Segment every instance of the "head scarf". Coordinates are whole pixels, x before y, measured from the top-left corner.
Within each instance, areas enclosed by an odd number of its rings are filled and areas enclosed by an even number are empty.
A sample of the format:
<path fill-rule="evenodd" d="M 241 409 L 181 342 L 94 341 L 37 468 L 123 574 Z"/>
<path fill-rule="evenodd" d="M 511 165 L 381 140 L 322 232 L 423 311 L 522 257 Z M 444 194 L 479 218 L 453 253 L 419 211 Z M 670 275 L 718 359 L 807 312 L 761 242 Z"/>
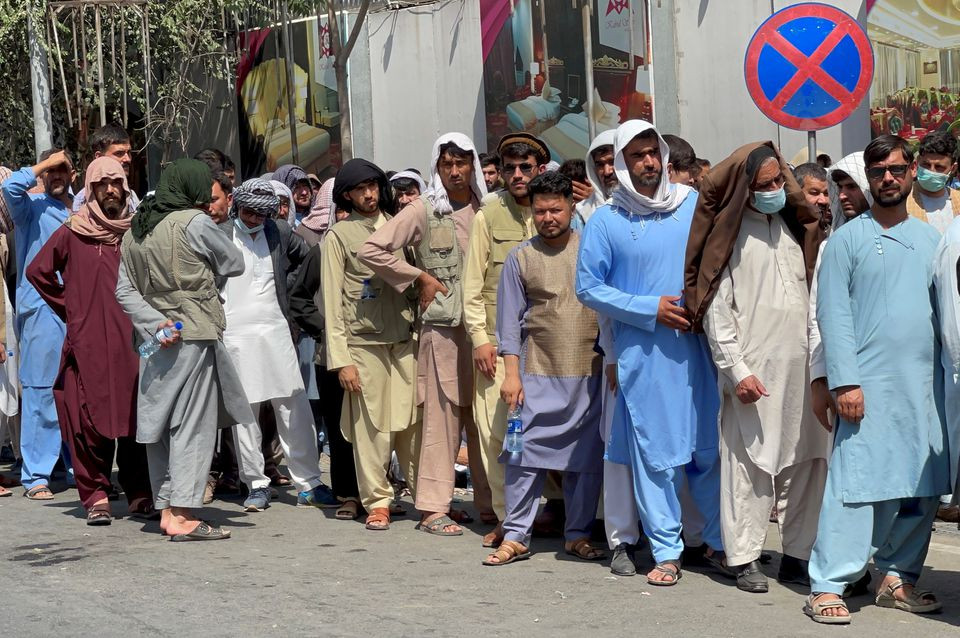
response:
<path fill-rule="evenodd" d="M 353 212 L 352 203 L 347 199 L 346 194 L 359 185 L 370 180 L 376 180 L 380 188 L 380 210 L 389 213 L 393 211 L 393 200 L 392 191 L 385 173 L 376 165 L 364 159 L 355 158 L 345 163 L 337 173 L 333 189 L 333 201 L 337 208 Z"/>
<path fill-rule="evenodd" d="M 865 197 L 868 204 L 872 207 L 873 199 L 865 171 L 865 164 L 862 150 L 844 157 L 828 169 L 828 189 L 833 220 L 831 229 L 836 230 L 848 221 L 843 213 L 842 206 L 839 200 L 839 189 L 834 180 L 834 173 L 838 171 L 848 175 L 859 186 Z"/>
<path fill-rule="evenodd" d="M 301 219 L 301 224 L 313 231 L 319 233 L 323 233 L 335 222 L 335 207 L 333 204 L 332 195 L 335 178 L 329 178 L 323 183 L 314 199 L 309 213 Z"/>
<path fill-rule="evenodd" d="M 612 193 L 613 204 L 633 214 L 667 213 L 676 210 L 692 191 L 691 187 L 681 184 L 672 184 L 669 179 L 668 166 L 670 153 L 669 147 L 651 123 L 641 120 L 630 120 L 617 127 L 614 143 L 614 167 L 620 186 Z M 641 195 L 635 188 L 623 155 L 625 147 L 636 137 L 648 130 L 653 130 L 657 135 L 661 157 L 661 180 L 652 198 Z"/>
<path fill-rule="evenodd" d="M 298 181 L 308 181 L 308 177 L 305 171 L 299 166 L 291 164 L 287 164 L 281 166 L 275 170 L 271 179 L 284 183 L 292 192 Z"/>
<path fill-rule="evenodd" d="M 684 282 L 685 305 L 693 314 L 694 329 L 701 330 L 703 318 L 716 292 L 739 235 L 743 214 L 751 197 L 751 182 L 765 159 L 772 157 L 778 159 L 787 199 L 786 206 L 779 214 L 802 248 L 809 283 L 812 277 L 820 244 L 824 236 L 817 211 L 809 205 L 791 170 L 771 141 L 750 143 L 735 151 L 732 155 L 714 167 L 703 179 L 687 243 Z"/>
<path fill-rule="evenodd" d="M 315 174 L 311 173 L 306 175 L 311 184 L 311 188 L 318 188 L 322 187 L 323 182 Z"/>
<path fill-rule="evenodd" d="M 14 224 L 4 197 L 0 194 L 0 234 L 7 234 L 13 230 Z M 0 184 L 6 181 L 12 174 L 12 170 L 4 166 L 0 166 Z"/>
<path fill-rule="evenodd" d="M 131 193 L 123 167 L 114 157 L 102 156 L 95 159 L 88 165 L 85 176 L 85 186 L 86 200 L 79 210 L 64 222 L 76 234 L 108 245 L 118 245 L 124 233 L 131 227 L 131 218 L 129 204 Z M 105 215 L 95 197 L 94 185 L 106 179 L 122 179 L 122 185 L 126 197 L 120 219 L 110 219 Z"/>
<path fill-rule="evenodd" d="M 411 170 L 405 170 L 396 173 L 389 178 L 390 184 L 399 179 L 411 179 L 418 183 L 417 184 L 421 195 L 426 194 L 427 186 L 422 177 L 417 173 Z"/>
<path fill-rule="evenodd" d="M 578 209 L 584 221 L 589 220 L 595 210 L 606 203 L 612 194 L 613 188 L 608 192 L 598 174 L 592 156 L 593 152 L 604 146 L 613 146 L 615 141 L 616 129 L 609 129 L 598 134 L 591 144 L 584 158 L 588 180 L 594 189 L 590 197 L 579 205 Z"/>
<path fill-rule="evenodd" d="M 250 209 L 258 214 L 272 218 L 276 217 L 280 203 L 272 185 L 269 181 L 253 178 L 244 182 L 233 191 L 233 201 L 228 215 L 232 218 L 237 218 L 242 208 Z"/>
<path fill-rule="evenodd" d="M 289 204 L 293 204 L 292 190 L 287 185 L 280 181 L 272 178 L 269 182 L 274 190 L 276 197 L 283 197 L 287 198 Z"/>
<path fill-rule="evenodd" d="M 211 200 L 213 179 L 208 165 L 202 161 L 184 158 L 173 161 L 163 169 L 155 191 L 141 202 L 132 221 L 131 230 L 135 239 L 139 240 L 148 235 L 169 213 L 206 206 Z"/>
<path fill-rule="evenodd" d="M 478 202 L 487 194 L 487 190 L 477 150 L 472 140 L 464 134 L 454 132 L 440 136 L 434 143 L 431 154 L 430 175 L 431 173 L 430 183 L 427 189 L 420 191 L 427 197 L 436 212 L 443 213 L 453 212 L 449 198 L 438 172 L 437 167 L 440 157 L 440 149 L 443 145 L 451 142 L 463 150 L 471 152 L 473 159 L 473 176 L 470 188 Z"/>
<path fill-rule="evenodd" d="M 274 175 L 274 172 L 266 172 L 260 176 L 260 179 L 268 181 L 272 180 Z"/>

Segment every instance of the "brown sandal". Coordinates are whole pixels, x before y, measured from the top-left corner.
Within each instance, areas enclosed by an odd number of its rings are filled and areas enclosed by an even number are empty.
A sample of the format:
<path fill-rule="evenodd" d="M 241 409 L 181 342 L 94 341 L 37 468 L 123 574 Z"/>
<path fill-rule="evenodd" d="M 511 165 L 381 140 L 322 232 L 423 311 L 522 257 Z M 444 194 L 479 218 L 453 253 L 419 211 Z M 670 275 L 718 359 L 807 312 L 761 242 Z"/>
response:
<path fill-rule="evenodd" d="M 389 509 L 384 507 L 379 508 L 372 508 L 365 522 L 366 529 L 374 531 L 381 531 L 389 529 L 390 525 L 390 516 Z"/>
<path fill-rule="evenodd" d="M 87 512 L 86 523 L 89 526 L 104 526 L 111 525 L 112 521 L 112 515 L 108 504 L 101 504 L 99 505 L 95 505 Z"/>
<path fill-rule="evenodd" d="M 592 546 L 587 538 L 582 538 L 565 544 L 565 552 L 582 560 L 591 561 L 601 560 L 606 558 L 606 552 L 596 547 Z"/>
<path fill-rule="evenodd" d="M 354 520 L 358 517 L 359 511 L 359 502 L 355 499 L 345 499 L 335 512 L 335 518 L 339 520 Z"/>
<path fill-rule="evenodd" d="M 530 550 L 518 542 L 506 540 L 502 542 L 497 550 L 489 555 L 481 564 L 488 566 L 500 566 L 527 559 L 531 556 Z M 496 562 L 492 561 L 495 557 Z"/>

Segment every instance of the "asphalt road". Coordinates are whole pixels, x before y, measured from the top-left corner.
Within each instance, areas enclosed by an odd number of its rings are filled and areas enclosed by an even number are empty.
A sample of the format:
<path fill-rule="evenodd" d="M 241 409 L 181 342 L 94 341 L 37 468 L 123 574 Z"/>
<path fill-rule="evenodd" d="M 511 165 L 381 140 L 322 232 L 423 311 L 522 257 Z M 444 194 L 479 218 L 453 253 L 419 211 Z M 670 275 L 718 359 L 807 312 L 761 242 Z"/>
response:
<path fill-rule="evenodd" d="M 62 491 L 49 503 L 31 502 L 17 495 L 0 500 L 0 578 L 0 636 L 12 638 L 58 636 L 430 636 L 704 636 L 883 636 L 909 637 L 960 636 L 960 533 L 943 523 L 935 534 L 922 585 L 935 591 L 946 606 L 942 614 L 923 617 L 876 607 L 868 597 L 852 599 L 853 625 L 843 628 L 818 626 L 801 614 L 805 592 L 772 582 L 768 595 L 745 594 L 712 572 L 687 570 L 676 588 L 658 588 L 647 585 L 643 577 L 612 577 L 605 563 L 585 563 L 564 555 L 558 539 L 534 539 L 532 560 L 494 569 L 480 565 L 487 552 L 479 543 L 488 526 L 474 525 L 462 537 L 438 538 L 416 531 L 414 515 L 396 520 L 388 532 L 367 532 L 359 522 L 337 521 L 330 512 L 295 507 L 295 493 L 287 492 L 265 513 L 243 514 L 239 501 L 215 501 L 202 515 L 231 529 L 234 537 L 221 542 L 174 544 L 160 536 L 158 524 L 117 518 L 110 527 L 86 527 L 75 489 Z M 775 561 L 765 569 L 774 577 L 779 557 L 777 531 L 772 527 L 767 541 Z M 116 511 L 126 510 L 122 500 L 114 505 Z"/>

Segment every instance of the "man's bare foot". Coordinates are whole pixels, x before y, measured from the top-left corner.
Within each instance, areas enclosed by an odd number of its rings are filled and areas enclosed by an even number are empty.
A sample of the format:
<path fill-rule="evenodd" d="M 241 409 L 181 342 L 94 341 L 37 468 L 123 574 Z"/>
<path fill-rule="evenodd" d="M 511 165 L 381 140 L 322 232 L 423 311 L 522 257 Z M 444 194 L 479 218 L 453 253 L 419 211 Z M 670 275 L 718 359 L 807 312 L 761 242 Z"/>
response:
<path fill-rule="evenodd" d="M 504 537 L 502 522 L 498 522 L 494 530 L 483 536 L 482 541 L 482 547 L 498 547 L 501 543 Z"/>
<path fill-rule="evenodd" d="M 848 610 L 844 607 L 831 607 L 823 609 L 820 613 L 820 615 L 826 617 L 846 617 L 850 615 Z M 814 596 L 812 600 L 813 604 L 820 603 L 825 603 L 833 601 L 842 601 L 841 596 L 831 593 L 819 593 Z"/>
<path fill-rule="evenodd" d="M 903 602 L 911 602 L 914 597 L 915 585 L 904 581 L 902 585 L 898 586 L 902 580 L 899 576 L 888 574 L 881 581 L 875 593 L 878 597 L 885 592 L 892 596 L 895 600 Z M 916 599 L 922 604 L 927 604 L 936 603 L 936 597 L 932 594 L 928 592 L 920 592 Z M 892 588 L 892 592 L 887 588 Z"/>
<path fill-rule="evenodd" d="M 165 527 L 163 518 L 161 518 L 161 527 L 166 535 L 173 536 L 180 534 L 188 534 L 196 529 L 201 521 L 193 515 L 192 510 L 185 508 L 179 508 L 172 507 L 162 511 L 162 516 L 169 514 Z"/>

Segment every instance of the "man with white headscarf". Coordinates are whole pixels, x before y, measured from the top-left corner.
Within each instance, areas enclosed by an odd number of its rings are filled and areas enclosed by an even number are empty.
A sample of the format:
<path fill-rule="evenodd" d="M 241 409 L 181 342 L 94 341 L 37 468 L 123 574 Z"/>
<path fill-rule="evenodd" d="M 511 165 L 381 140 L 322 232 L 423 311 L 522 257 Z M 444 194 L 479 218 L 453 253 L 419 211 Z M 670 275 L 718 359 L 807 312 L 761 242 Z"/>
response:
<path fill-rule="evenodd" d="M 738 589 L 756 594 L 769 591 L 759 560 L 766 536 L 771 510 L 775 505 L 784 549 L 777 580 L 784 583 L 808 584 L 807 564 L 816 534 L 817 519 L 825 482 L 829 441 L 828 433 L 817 425 L 810 401 L 807 324 L 809 300 L 808 283 L 823 234 L 818 211 L 810 206 L 795 177 L 770 141 L 743 146 L 712 170 L 703 183 L 688 242 L 685 296 L 696 325 L 701 320 L 720 378 L 721 527 L 726 557 L 708 556 L 709 561 L 737 581 Z"/>
<path fill-rule="evenodd" d="M 406 170 L 395 173 L 390 179 L 391 186 L 393 187 L 398 209 L 399 210 L 411 203 L 427 192 L 428 188 L 420 175 L 416 172 L 412 170 Z"/>
<path fill-rule="evenodd" d="M 611 129 L 600 133 L 595 137 L 588 150 L 585 159 L 586 170 L 588 179 L 592 187 L 592 194 L 576 205 L 576 221 L 575 226 L 582 228 L 597 209 L 607 203 L 618 183 L 614 166 L 614 149 L 613 145 L 616 129 Z"/>
<path fill-rule="evenodd" d="M 647 575 L 648 583 L 665 587 L 676 584 L 681 577 L 680 560 L 684 546 L 681 536 L 681 506 L 678 494 L 685 480 L 705 521 L 703 539 L 713 553 L 722 553 L 719 519 L 719 467 L 716 417 L 719 404 L 715 371 L 704 338 L 690 333 L 691 322 L 681 297 L 685 249 L 697 196 L 685 185 L 670 183 L 668 175 L 669 148 L 651 124 L 636 119 L 620 125 L 615 136 L 615 169 L 619 184 L 610 203 L 598 209 L 585 229 L 581 243 L 576 286 L 579 300 L 610 320 L 618 386 L 617 401 L 606 447 L 607 460 L 630 467 L 639 516 L 657 564 Z"/>
<path fill-rule="evenodd" d="M 424 195 L 416 199 L 370 236 L 358 252 L 359 259 L 399 293 L 415 284 L 419 290 L 422 327 L 419 340 L 417 402 L 424 407 L 416 497 L 416 507 L 423 515 L 418 529 L 440 536 L 463 535 L 459 522 L 469 522 L 462 513 L 450 510 L 455 480 L 454 466 L 460 446 L 461 432 L 466 430 L 470 449 L 469 456 L 478 510 L 492 515 L 489 492 L 480 459 L 478 436 L 472 413 L 473 366 L 471 345 L 464 327 L 461 281 L 471 226 L 486 189 L 475 145 L 464 134 L 450 133 L 437 138 L 432 151 L 430 184 Z M 417 253 L 416 266 L 397 257 L 398 251 L 410 247 Z"/>

